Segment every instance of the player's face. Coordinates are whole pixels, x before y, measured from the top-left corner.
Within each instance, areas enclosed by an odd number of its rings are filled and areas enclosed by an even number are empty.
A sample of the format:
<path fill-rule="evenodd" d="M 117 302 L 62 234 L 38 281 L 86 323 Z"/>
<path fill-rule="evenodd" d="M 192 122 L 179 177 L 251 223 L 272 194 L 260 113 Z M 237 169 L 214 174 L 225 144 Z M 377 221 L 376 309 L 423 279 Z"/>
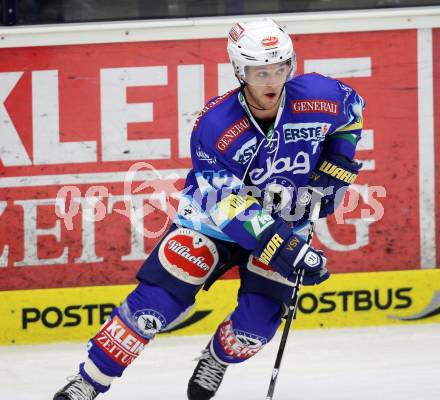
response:
<path fill-rule="evenodd" d="M 279 63 L 265 66 L 252 66 L 246 68 L 246 79 L 248 91 L 259 107 L 266 109 L 270 109 L 276 106 L 278 102 L 284 85 L 290 76 L 291 68 L 289 64 L 285 63 Z"/>

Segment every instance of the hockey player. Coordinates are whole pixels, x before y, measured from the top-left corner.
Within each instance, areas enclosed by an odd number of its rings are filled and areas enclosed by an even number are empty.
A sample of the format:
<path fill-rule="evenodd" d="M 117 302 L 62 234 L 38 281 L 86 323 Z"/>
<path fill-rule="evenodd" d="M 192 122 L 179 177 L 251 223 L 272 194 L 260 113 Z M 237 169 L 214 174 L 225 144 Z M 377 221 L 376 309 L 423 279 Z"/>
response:
<path fill-rule="evenodd" d="M 90 400 L 109 389 L 113 379 L 120 376 L 158 332 L 168 329 L 181 320 L 194 304 L 196 294 L 207 282 L 211 283 L 225 265 L 238 265 L 240 269 L 240 287 L 237 306 L 219 326 L 201 356 L 189 382 L 187 395 L 189 400 L 207 400 L 215 396 L 228 365 L 244 362 L 262 349 L 271 339 L 279 326 L 292 292 L 292 283 L 299 268 L 305 271 L 304 284 L 319 284 L 329 277 L 324 254 L 307 245 L 301 231 L 307 222 L 307 206 L 298 211 L 297 198 L 307 186 L 320 187 L 323 192 L 320 218 L 331 214 L 341 200 L 343 191 L 356 179 L 360 165 L 353 160 L 356 145 L 361 133 L 363 101 L 352 88 L 336 80 L 315 73 L 295 77 L 296 58 L 290 37 L 269 18 L 247 23 L 237 23 L 229 33 L 227 49 L 240 87 L 210 101 L 201 112 L 195 124 L 191 139 L 192 168 L 187 178 L 176 220 L 137 273 L 139 284 L 89 342 L 88 357 L 68 384 L 55 394 L 54 400 Z"/>

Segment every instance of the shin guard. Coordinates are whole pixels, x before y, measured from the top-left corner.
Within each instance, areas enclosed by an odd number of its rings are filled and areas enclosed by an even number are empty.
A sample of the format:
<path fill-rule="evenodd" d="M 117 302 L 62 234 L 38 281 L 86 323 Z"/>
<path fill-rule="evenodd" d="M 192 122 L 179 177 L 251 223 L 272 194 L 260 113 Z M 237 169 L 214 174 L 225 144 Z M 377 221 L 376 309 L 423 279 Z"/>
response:
<path fill-rule="evenodd" d="M 239 296 L 239 304 L 232 314 L 223 321 L 218 328 L 210 344 L 210 349 L 213 356 L 223 363 L 240 363 L 250 358 L 263 348 L 272 338 L 281 322 L 282 307 L 273 300 L 258 294 L 245 293 Z"/>
<path fill-rule="evenodd" d="M 121 376 L 126 367 L 132 363 L 156 334 L 187 313 L 188 309 L 165 290 L 159 287 L 142 282 L 137 287 L 127 298 L 121 306 L 114 309 L 110 317 L 95 336 L 88 343 L 89 359 L 80 365 L 80 374 L 100 392 L 107 391 L 113 378 Z"/>

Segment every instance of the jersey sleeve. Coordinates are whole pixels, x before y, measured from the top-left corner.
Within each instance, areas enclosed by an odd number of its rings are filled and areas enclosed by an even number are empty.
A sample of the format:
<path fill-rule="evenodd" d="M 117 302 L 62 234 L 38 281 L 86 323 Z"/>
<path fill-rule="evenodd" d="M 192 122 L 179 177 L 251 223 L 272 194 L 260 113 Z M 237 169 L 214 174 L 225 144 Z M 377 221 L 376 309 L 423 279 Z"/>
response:
<path fill-rule="evenodd" d="M 198 186 L 193 194 L 193 198 L 202 210 L 209 215 L 213 223 L 221 229 L 221 231 L 241 246 L 250 250 L 254 249 L 257 245 L 262 232 L 274 222 L 271 216 L 263 210 L 257 198 L 243 192 L 242 179 L 246 170 L 241 164 L 229 159 L 216 148 L 215 138 L 213 139 L 213 130 L 205 121 L 201 121 L 191 136 L 191 153 L 196 184 Z"/>
<path fill-rule="evenodd" d="M 339 119 L 337 128 L 328 137 L 324 145 L 325 151 L 335 155 L 343 156 L 351 160 L 354 158 L 357 144 L 361 137 L 363 122 L 362 112 L 365 105 L 363 98 L 352 88 L 337 80 L 337 86 L 340 98 L 339 107 Z"/>

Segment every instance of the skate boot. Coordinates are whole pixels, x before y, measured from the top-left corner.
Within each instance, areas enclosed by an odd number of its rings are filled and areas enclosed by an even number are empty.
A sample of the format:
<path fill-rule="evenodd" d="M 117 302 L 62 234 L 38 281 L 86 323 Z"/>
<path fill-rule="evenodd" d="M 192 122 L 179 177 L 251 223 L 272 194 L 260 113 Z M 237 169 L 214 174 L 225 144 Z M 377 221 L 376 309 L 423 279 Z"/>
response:
<path fill-rule="evenodd" d="M 215 360 L 212 356 L 208 348 L 204 349 L 192 376 L 190 379 L 187 392 L 188 400 L 208 400 L 214 397 L 222 381 L 228 365 L 222 364 Z"/>
<path fill-rule="evenodd" d="M 84 380 L 84 379 L 79 373 L 76 375 L 68 378 L 69 383 L 57 392 L 52 400 L 93 400 L 98 396 L 99 392 L 97 392 L 91 384 Z"/>

